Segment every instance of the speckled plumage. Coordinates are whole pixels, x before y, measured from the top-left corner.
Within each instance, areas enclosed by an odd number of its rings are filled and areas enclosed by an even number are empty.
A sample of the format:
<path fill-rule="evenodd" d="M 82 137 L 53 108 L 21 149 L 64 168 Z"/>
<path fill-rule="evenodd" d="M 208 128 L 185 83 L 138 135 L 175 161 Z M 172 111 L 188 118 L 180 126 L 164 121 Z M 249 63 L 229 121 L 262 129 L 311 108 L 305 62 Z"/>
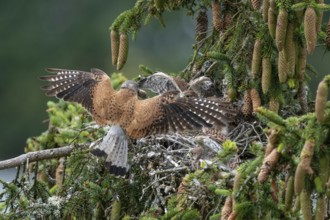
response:
<path fill-rule="evenodd" d="M 153 74 L 140 80 L 138 83 L 139 88 L 145 89 L 145 88 L 150 90 L 155 93 L 159 94 L 164 93 L 170 91 L 180 91 L 182 90 L 176 82 L 174 78 L 162 72 L 157 72 Z"/>
<path fill-rule="evenodd" d="M 111 85 L 110 78 L 102 71 L 97 69 L 93 69 L 89 72 L 73 70 L 51 69 L 46 70 L 57 75 L 43 76 L 40 79 L 50 81 L 48 85 L 42 87 L 47 95 L 82 104 L 92 114 L 95 121 L 100 125 L 113 124 L 117 125 L 124 129 L 127 135 L 132 138 L 141 138 L 151 135 L 188 130 L 199 129 L 203 127 L 222 126 L 226 125 L 227 121 L 224 108 L 218 105 L 216 101 L 200 98 L 193 98 L 181 97 L 179 91 L 170 91 L 148 99 L 142 100 L 137 99 L 137 89 L 123 87 L 119 91 L 115 91 Z"/>
<path fill-rule="evenodd" d="M 201 76 L 201 77 L 195 79 L 189 82 L 189 89 L 190 89 L 196 93 L 198 97 L 203 97 L 203 98 L 212 96 L 215 94 L 214 85 L 210 78 L 205 76 Z"/>

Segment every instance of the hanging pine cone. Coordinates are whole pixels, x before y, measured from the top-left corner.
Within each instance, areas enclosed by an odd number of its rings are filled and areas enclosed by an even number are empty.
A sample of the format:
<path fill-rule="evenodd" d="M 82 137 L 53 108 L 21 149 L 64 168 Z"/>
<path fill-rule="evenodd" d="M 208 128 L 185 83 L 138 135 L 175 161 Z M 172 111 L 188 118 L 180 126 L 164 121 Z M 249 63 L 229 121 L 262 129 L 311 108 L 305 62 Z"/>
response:
<path fill-rule="evenodd" d="M 246 90 L 244 94 L 243 102 L 242 111 L 243 115 L 248 116 L 250 116 L 252 113 L 253 112 L 252 101 L 251 97 L 250 92 L 249 90 Z"/>
<path fill-rule="evenodd" d="M 268 27 L 270 34 L 273 39 L 275 39 L 276 27 L 277 20 L 276 11 L 276 5 L 275 0 L 270 0 L 268 12 Z"/>
<path fill-rule="evenodd" d="M 304 47 L 300 47 L 299 50 L 298 59 L 296 63 L 296 71 L 297 77 L 300 82 L 304 81 L 306 68 L 307 58 L 307 50 L 305 45 Z"/>
<path fill-rule="evenodd" d="M 222 14 L 221 16 L 221 5 L 219 1 L 215 0 L 213 0 L 212 3 L 212 17 L 213 25 L 216 31 L 217 30 L 219 33 L 222 30 L 223 26 L 223 22 L 221 18 Z"/>
<path fill-rule="evenodd" d="M 256 11 L 260 9 L 260 0 L 251 0 L 252 5 L 254 10 L 256 10 Z"/>
<path fill-rule="evenodd" d="M 285 189 L 286 187 L 285 192 L 285 203 L 284 201 L 285 206 L 285 210 L 289 210 L 291 208 L 293 199 L 294 191 L 294 180 L 293 176 L 290 176 L 288 180 Z"/>
<path fill-rule="evenodd" d="M 277 19 L 276 15 L 271 8 L 269 8 L 268 13 L 268 26 L 269 32 L 272 38 L 275 39 L 276 27 L 276 19 Z"/>
<path fill-rule="evenodd" d="M 238 214 L 234 209 L 230 215 L 227 220 L 235 220 L 237 217 Z"/>
<path fill-rule="evenodd" d="M 276 31 L 276 35 L 275 40 L 276 38 L 276 43 L 278 50 L 278 51 L 282 51 L 284 47 L 286 35 L 288 20 L 288 13 L 285 9 L 281 8 L 279 11 L 278 17 L 277 18 Z"/>
<path fill-rule="evenodd" d="M 119 70 L 123 67 L 127 60 L 129 46 L 129 42 L 128 37 L 126 33 L 121 33 L 120 36 L 119 50 L 118 55 L 117 66 L 117 70 Z"/>
<path fill-rule="evenodd" d="M 299 103 L 301 107 L 301 112 L 304 114 L 306 114 L 309 110 L 307 96 L 307 90 L 304 82 L 301 82 L 299 85 L 298 93 L 297 94 Z"/>
<path fill-rule="evenodd" d="M 328 204 L 328 199 L 326 199 L 326 196 L 319 196 L 317 200 L 315 215 L 315 219 L 326 219 L 327 215 L 326 217 Z"/>
<path fill-rule="evenodd" d="M 252 63 L 251 67 L 252 75 L 254 79 L 258 78 L 260 74 L 260 68 L 262 56 L 261 58 L 262 46 L 262 44 L 260 39 L 256 39 L 254 46 L 252 59 Z"/>
<path fill-rule="evenodd" d="M 329 51 L 330 49 L 330 16 L 329 18 L 326 29 L 326 35 L 327 33 L 326 41 L 326 45 Z"/>
<path fill-rule="evenodd" d="M 288 77 L 292 78 L 295 72 L 296 47 L 294 39 L 293 40 L 294 34 L 294 25 L 291 23 L 289 23 L 287 27 L 287 31 L 285 44 L 285 48 L 284 50 L 285 54 L 285 58 L 287 62 L 288 66 L 288 72 L 287 70 L 288 76 Z"/>
<path fill-rule="evenodd" d="M 310 175 L 313 175 L 314 171 L 311 165 L 312 163 L 314 153 L 315 149 L 315 140 L 312 138 L 306 140 L 300 154 L 300 164 L 304 171 Z"/>
<path fill-rule="evenodd" d="M 303 189 L 303 190 L 300 195 L 300 202 L 302 217 L 302 219 L 312 219 L 312 209 L 311 194 L 309 190 Z"/>
<path fill-rule="evenodd" d="M 260 171 L 257 178 L 259 183 L 262 183 L 266 181 L 267 180 L 270 173 L 274 168 L 278 162 L 280 158 L 281 154 L 278 152 L 276 148 L 274 149 L 273 149 L 271 153 L 265 157 L 263 161 L 263 165 L 261 166 Z"/>
<path fill-rule="evenodd" d="M 315 105 L 315 109 L 316 117 L 319 123 L 322 124 L 326 121 L 325 109 L 328 97 L 328 83 L 324 80 L 322 80 L 319 84 L 318 86 L 316 98 Z"/>
<path fill-rule="evenodd" d="M 119 46 L 119 35 L 117 31 L 113 30 L 111 30 L 110 35 L 111 47 L 112 61 L 112 65 L 116 66 L 118 58 Z"/>
<path fill-rule="evenodd" d="M 262 60 L 262 83 L 261 81 L 262 86 L 262 90 L 265 95 L 268 91 L 270 86 L 271 78 L 271 74 L 272 70 L 271 61 L 270 57 L 264 57 Z"/>
<path fill-rule="evenodd" d="M 316 44 L 317 37 L 316 26 L 316 21 L 317 17 L 314 8 L 308 7 L 305 12 L 304 19 L 304 32 L 307 46 L 307 50 L 309 54 L 312 54 L 314 51 Z"/>
<path fill-rule="evenodd" d="M 268 18 L 268 12 L 270 7 L 269 3 L 270 4 L 269 0 L 265 0 L 263 1 L 263 5 L 262 12 L 263 19 L 267 24 Z"/>
<path fill-rule="evenodd" d="M 279 137 L 279 131 L 273 128 L 269 131 L 267 143 L 267 145 L 266 145 L 264 157 L 267 157 L 277 146 L 278 141 Z"/>
<path fill-rule="evenodd" d="M 323 18 L 323 12 L 324 11 L 320 10 L 317 17 L 316 26 L 316 31 L 319 32 L 321 31 L 322 22 Z M 315 1 L 319 4 L 324 4 L 324 0 L 317 0 Z"/>
<path fill-rule="evenodd" d="M 278 72 L 279 82 L 282 83 L 286 82 L 287 78 L 288 65 L 286 60 L 284 51 L 278 53 Z"/>
<path fill-rule="evenodd" d="M 196 41 L 199 42 L 204 39 L 207 35 L 208 23 L 208 19 L 207 15 L 206 10 L 200 10 L 196 18 Z"/>
<path fill-rule="evenodd" d="M 301 192 L 305 187 L 305 177 L 306 173 L 305 172 L 302 168 L 300 164 L 299 163 L 295 171 L 294 184 L 294 191 L 296 196 L 299 196 Z"/>
<path fill-rule="evenodd" d="M 254 112 L 258 111 L 257 110 L 261 105 L 261 101 L 259 93 L 256 88 L 252 88 L 250 91 L 250 95 L 252 103 L 253 111 Z"/>
<path fill-rule="evenodd" d="M 280 105 L 278 98 L 275 97 L 271 97 L 269 102 L 268 104 L 269 110 L 274 111 L 272 112 L 278 113 Z"/>
<path fill-rule="evenodd" d="M 273 11 L 276 15 L 276 1 L 274 0 L 269 0 L 269 6 Z"/>
<path fill-rule="evenodd" d="M 240 172 L 237 172 L 234 178 L 233 187 L 233 195 L 236 195 L 239 190 L 241 186 L 243 181 L 242 180 L 242 176 Z M 236 200 L 232 199 L 234 200 L 233 202 Z"/>
<path fill-rule="evenodd" d="M 233 200 L 231 195 L 230 195 L 226 198 L 225 203 L 221 211 L 221 220 L 227 220 L 231 213 L 232 213 L 233 205 Z"/>

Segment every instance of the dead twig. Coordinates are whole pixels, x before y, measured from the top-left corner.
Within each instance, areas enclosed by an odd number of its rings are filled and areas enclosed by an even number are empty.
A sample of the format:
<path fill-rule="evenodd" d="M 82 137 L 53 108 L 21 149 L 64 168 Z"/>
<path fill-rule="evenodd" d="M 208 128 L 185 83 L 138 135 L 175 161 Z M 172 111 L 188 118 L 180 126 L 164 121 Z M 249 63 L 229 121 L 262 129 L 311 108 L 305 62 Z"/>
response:
<path fill-rule="evenodd" d="M 183 171 L 184 170 L 189 170 L 189 168 L 185 166 L 181 167 L 176 167 L 164 170 L 162 170 L 152 171 L 148 174 L 152 176 L 158 174 L 170 173 Z"/>

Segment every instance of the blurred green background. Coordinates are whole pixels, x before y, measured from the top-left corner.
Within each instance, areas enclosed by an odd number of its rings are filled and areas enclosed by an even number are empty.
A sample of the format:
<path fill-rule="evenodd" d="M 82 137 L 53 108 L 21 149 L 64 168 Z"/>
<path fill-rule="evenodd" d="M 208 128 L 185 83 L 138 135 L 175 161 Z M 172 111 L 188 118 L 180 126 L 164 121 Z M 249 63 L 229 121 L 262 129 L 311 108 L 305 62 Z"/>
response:
<path fill-rule="evenodd" d="M 110 75 L 115 70 L 111 64 L 109 34 L 108 28 L 117 16 L 123 11 L 132 7 L 136 1 L 93 0 L 49 1 L 4 0 L 0 2 L 0 98 L 1 102 L 0 115 L 1 128 L 0 137 L 0 160 L 12 157 L 22 153 L 24 148 L 26 139 L 31 136 L 37 136 L 47 128 L 47 123 L 42 122 L 47 119 L 46 108 L 46 103 L 48 99 L 39 89 L 43 83 L 38 80 L 38 76 L 45 74 L 44 68 L 51 67 L 85 70 L 95 67 L 102 69 Z M 129 78 L 139 75 L 138 65 L 143 64 L 151 68 L 168 72 L 182 70 L 187 63 L 192 51 L 192 45 L 194 41 L 194 21 L 192 17 L 185 16 L 184 11 L 165 14 L 166 29 L 162 28 L 154 19 L 148 26 L 144 26 L 138 34 L 135 42 L 130 42 L 129 58 L 122 72 Z M 322 74 L 330 74 L 330 59 L 329 52 L 324 55 L 324 48 L 318 48 L 310 60 Z M 327 14 L 323 20 L 327 20 Z M 318 76 L 317 81 L 322 77 Z"/>

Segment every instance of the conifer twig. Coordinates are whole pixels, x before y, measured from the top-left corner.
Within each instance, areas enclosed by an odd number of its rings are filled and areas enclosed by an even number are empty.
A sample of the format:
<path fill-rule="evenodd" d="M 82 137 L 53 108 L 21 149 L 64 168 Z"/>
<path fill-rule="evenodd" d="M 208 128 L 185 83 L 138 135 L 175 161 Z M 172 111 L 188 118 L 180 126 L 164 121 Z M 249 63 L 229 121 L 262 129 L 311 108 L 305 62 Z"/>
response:
<path fill-rule="evenodd" d="M 67 146 L 65 146 L 60 148 L 56 148 L 31 152 L 9 159 L 1 161 L 0 162 L 0 170 L 6 169 L 19 166 L 24 163 L 25 163 L 26 160 L 29 160 L 29 162 L 41 161 L 42 160 L 58 158 L 70 155 L 71 154 L 73 150 L 77 148 L 77 146 L 71 145 Z M 78 148 L 84 148 L 90 146 L 88 145 L 79 145 Z"/>

